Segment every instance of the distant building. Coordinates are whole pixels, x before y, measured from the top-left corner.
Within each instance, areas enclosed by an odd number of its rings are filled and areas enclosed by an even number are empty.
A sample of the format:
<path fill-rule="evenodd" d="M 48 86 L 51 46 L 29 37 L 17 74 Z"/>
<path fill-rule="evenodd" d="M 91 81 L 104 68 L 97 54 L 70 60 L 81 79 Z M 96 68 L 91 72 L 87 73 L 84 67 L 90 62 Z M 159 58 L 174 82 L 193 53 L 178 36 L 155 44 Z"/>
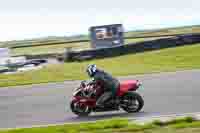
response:
<path fill-rule="evenodd" d="M 90 34 L 91 44 L 92 48 L 106 48 L 118 46 L 123 45 L 124 43 L 123 27 L 122 24 L 111 24 L 113 25 L 108 25 L 96 26 L 90 27 L 89 32 L 90 30 Z"/>

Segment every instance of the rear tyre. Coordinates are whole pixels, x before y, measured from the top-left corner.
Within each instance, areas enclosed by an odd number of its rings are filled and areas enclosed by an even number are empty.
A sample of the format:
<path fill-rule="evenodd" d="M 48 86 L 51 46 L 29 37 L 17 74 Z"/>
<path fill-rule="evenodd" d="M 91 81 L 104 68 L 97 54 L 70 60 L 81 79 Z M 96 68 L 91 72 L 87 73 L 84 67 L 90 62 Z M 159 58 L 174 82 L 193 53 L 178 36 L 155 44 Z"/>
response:
<path fill-rule="evenodd" d="M 122 98 L 121 103 L 121 108 L 125 111 L 129 113 L 133 113 L 138 112 L 143 108 L 144 103 L 143 99 L 138 93 L 134 92 L 130 92 L 126 93 Z"/>
<path fill-rule="evenodd" d="M 89 106 L 83 106 L 82 104 L 82 107 L 79 103 L 78 105 L 78 102 L 71 101 L 70 108 L 71 106 L 71 111 L 75 114 L 81 117 L 85 117 L 89 115 L 91 112 L 92 111 L 90 107 L 89 109 Z"/>

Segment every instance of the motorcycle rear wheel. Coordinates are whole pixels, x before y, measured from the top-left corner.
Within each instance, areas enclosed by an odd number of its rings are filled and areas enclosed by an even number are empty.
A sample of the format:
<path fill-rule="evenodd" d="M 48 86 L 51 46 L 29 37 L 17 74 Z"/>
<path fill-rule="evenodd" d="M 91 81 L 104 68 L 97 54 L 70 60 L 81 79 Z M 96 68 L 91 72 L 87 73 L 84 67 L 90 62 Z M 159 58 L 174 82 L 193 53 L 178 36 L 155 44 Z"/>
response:
<path fill-rule="evenodd" d="M 125 111 L 129 113 L 133 113 L 138 112 L 143 108 L 144 104 L 143 98 L 137 93 L 135 92 L 129 92 L 125 94 L 122 98 L 122 104 L 121 108 Z"/>

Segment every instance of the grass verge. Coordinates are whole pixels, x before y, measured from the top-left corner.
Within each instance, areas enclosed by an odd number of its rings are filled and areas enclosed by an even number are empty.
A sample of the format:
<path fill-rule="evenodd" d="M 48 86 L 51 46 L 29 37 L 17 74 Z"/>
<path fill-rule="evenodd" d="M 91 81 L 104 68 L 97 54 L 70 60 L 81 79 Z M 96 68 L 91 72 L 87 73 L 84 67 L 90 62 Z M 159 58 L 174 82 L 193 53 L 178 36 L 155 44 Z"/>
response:
<path fill-rule="evenodd" d="M 134 132 L 141 133 L 169 133 L 181 133 L 185 132 L 190 133 L 198 133 L 200 130 L 200 121 L 198 121 L 190 117 L 186 117 L 184 118 L 180 118 L 171 120 L 166 122 L 162 122 L 157 120 L 151 123 L 142 124 L 138 124 L 131 122 L 130 122 L 126 119 L 122 119 L 118 118 L 90 123 L 72 124 L 70 124 L 55 126 L 44 127 L 30 128 L 19 129 L 5 130 L 0 131 L 0 133 L 81 133 L 79 132 L 86 133 L 109 133 L 113 132 L 117 133 L 121 132 L 126 133 L 130 133 Z"/>
<path fill-rule="evenodd" d="M 99 67 L 109 72 L 115 76 L 122 76 L 138 74 L 151 73 L 162 72 L 191 69 L 200 69 L 200 60 L 199 62 L 200 56 L 199 52 L 200 50 L 200 44 L 196 45 L 188 46 L 173 48 L 150 52 L 141 53 L 137 54 L 131 54 L 117 57 L 101 59 L 92 60 L 83 62 L 78 62 L 68 63 L 57 65 L 52 65 L 47 67 L 40 70 L 37 70 L 21 73 L 9 75 L 5 75 L 1 74 L 0 77 L 0 87 L 20 85 L 40 83 L 53 82 L 68 80 L 72 80 L 83 79 L 87 78 L 85 71 L 85 69 L 88 64 L 95 63 Z"/>

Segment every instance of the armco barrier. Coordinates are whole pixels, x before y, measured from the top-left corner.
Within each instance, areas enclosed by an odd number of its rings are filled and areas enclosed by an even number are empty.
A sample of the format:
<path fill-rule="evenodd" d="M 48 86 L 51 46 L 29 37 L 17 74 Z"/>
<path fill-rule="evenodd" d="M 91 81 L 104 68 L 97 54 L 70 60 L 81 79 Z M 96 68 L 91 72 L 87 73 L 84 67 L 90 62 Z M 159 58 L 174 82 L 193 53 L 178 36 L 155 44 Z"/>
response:
<path fill-rule="evenodd" d="M 42 59 L 53 58 L 57 58 L 63 56 L 63 52 L 62 54 L 60 53 L 49 53 L 51 54 L 46 54 L 32 55 L 19 55 L 21 56 L 25 56 L 27 60 L 28 59 Z M 17 56 L 11 56 L 14 57 L 19 57 Z"/>
<path fill-rule="evenodd" d="M 20 45 L 19 43 L 19 46 L 13 46 L 9 48 L 13 49 L 20 48 L 31 47 L 46 46 L 52 45 L 67 44 L 65 45 L 72 43 L 79 43 L 86 42 L 90 42 L 90 40 L 88 39 L 83 39 L 79 40 L 65 41 L 46 42 L 40 42 L 36 43 L 33 45 L 29 44 L 25 45 Z M 129 36 L 123 38 L 125 39 L 130 39 L 145 38 L 149 38 L 160 37 L 164 37 L 177 36 L 184 35 L 182 34 L 165 34 L 161 35 L 155 35 L 141 36 L 142 35 L 138 36 Z"/>
<path fill-rule="evenodd" d="M 185 34 L 187 35 L 182 35 L 169 38 L 158 39 L 156 40 L 148 41 L 137 43 L 121 46 L 116 47 L 99 49 L 91 50 L 77 51 L 79 52 L 73 51 L 69 51 L 65 53 L 65 60 L 68 61 L 78 61 L 87 59 L 98 58 L 102 58 L 116 56 L 132 53 L 136 53 L 140 52 L 156 50 L 166 48 L 181 46 L 186 45 L 191 45 L 200 42 L 200 34 Z"/>

